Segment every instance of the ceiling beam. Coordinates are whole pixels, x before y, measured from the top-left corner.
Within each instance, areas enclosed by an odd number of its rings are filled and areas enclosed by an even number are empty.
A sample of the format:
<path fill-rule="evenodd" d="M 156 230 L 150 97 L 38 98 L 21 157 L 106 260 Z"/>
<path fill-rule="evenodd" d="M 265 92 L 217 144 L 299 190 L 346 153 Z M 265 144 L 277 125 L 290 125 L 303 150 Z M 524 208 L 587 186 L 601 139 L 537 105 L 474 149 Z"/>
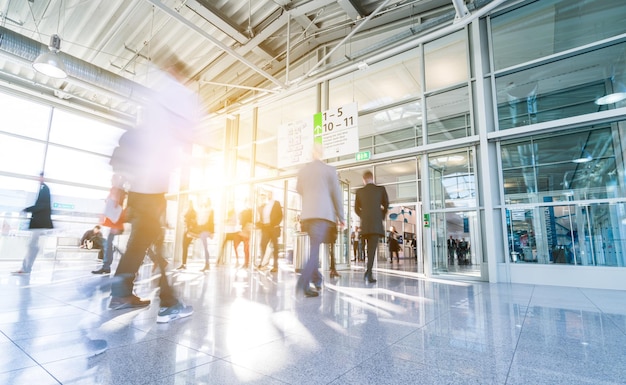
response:
<path fill-rule="evenodd" d="M 190 21 L 183 17 L 177 12 L 168 7 L 159 0 L 146 0 L 166 13 L 171 17 L 197 33 L 239 61 L 247 66 L 255 72 L 261 75 L 275 84 L 282 88 L 285 88 L 285 84 L 273 76 L 257 66 L 223 43 L 216 38 L 212 36 L 201 28 Z"/>
<path fill-rule="evenodd" d="M 249 40 L 249 37 L 240 32 L 237 28 L 230 23 L 222 16 L 216 13 L 214 10 L 210 9 L 194 0 L 188 0 L 184 5 L 188 7 L 224 33 L 242 45 L 246 44 Z"/>
<path fill-rule="evenodd" d="M 364 15 L 361 15 L 351 2 L 350 0 L 337 0 L 337 3 L 352 20 L 354 21 L 362 17 Z"/>
<path fill-rule="evenodd" d="M 321 65 L 338 49 L 364 26 L 384 8 L 388 4 L 390 0 L 386 0 L 381 4 L 364 20 L 357 25 L 351 32 L 334 47 L 312 67 L 298 82 L 307 78 Z"/>

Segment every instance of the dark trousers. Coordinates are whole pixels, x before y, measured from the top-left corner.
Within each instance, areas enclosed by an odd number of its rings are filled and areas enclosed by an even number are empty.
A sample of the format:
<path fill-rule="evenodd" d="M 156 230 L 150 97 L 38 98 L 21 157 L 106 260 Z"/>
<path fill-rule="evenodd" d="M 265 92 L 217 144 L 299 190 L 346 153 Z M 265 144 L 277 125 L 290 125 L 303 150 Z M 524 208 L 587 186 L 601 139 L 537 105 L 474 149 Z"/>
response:
<path fill-rule="evenodd" d="M 335 227 L 336 223 L 321 219 L 308 219 L 303 221 L 302 228 L 308 233 L 310 244 L 309 257 L 298 280 L 297 285 L 298 290 L 309 290 L 310 283 L 313 283 L 318 286 L 321 285 L 322 280 L 322 276 L 319 270 L 319 254 L 320 246 L 325 239 L 330 229 Z"/>
<path fill-rule="evenodd" d="M 271 241 L 273 249 L 273 267 L 278 268 L 278 241 L 279 229 L 269 226 L 263 225 L 261 232 L 261 243 L 262 259 L 266 252 L 268 245 Z"/>
<path fill-rule="evenodd" d="M 372 276 L 372 269 L 378 245 L 380 239 L 380 235 L 376 234 L 365 234 L 361 237 L 366 240 L 367 246 L 367 266 L 365 276 L 371 278 Z"/>
<path fill-rule="evenodd" d="M 183 244 L 182 257 L 182 265 L 186 265 L 188 257 L 189 249 L 190 246 L 193 241 L 194 238 L 188 235 L 187 231 L 183 237 L 183 239 L 182 246 Z"/>
<path fill-rule="evenodd" d="M 160 280 L 160 291 L 161 307 L 168 307 L 173 306 L 178 302 L 168 282 L 165 270 L 166 261 L 163 257 L 163 230 L 161 226 L 161 220 L 165 213 L 166 202 L 163 194 L 144 194 L 131 192 L 128 196 L 127 208 L 132 226 L 125 253 L 120 258 L 111 287 L 112 297 L 124 297 L 133 294 L 133 282 L 146 254 L 147 250 L 152 247 L 157 257 L 161 273 Z"/>
<path fill-rule="evenodd" d="M 333 243 L 329 243 L 328 246 L 329 250 L 330 266 L 330 270 L 332 271 L 336 270 L 335 250 L 335 244 Z"/>

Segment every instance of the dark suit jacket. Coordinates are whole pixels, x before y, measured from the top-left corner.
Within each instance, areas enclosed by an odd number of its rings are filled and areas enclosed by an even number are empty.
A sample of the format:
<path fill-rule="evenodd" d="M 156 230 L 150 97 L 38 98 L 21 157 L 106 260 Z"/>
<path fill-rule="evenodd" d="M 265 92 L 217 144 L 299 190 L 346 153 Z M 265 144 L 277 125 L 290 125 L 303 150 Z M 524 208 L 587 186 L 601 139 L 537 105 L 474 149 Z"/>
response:
<path fill-rule="evenodd" d="M 282 221 L 283 217 L 283 213 L 281 204 L 277 201 L 275 200 L 270 213 L 270 225 L 271 227 L 275 227 L 279 226 Z"/>
<path fill-rule="evenodd" d="M 29 225 L 29 229 L 47 229 L 54 228 L 51 219 L 51 202 L 50 191 L 47 185 L 41 182 L 39 194 L 34 205 L 24 209 L 24 211 L 33 213 Z"/>
<path fill-rule="evenodd" d="M 355 213 L 361 218 L 360 225 L 362 235 L 377 234 L 381 236 L 385 236 L 385 230 L 383 225 L 383 221 L 388 211 L 389 201 L 386 189 L 382 186 L 378 186 L 372 183 L 370 183 L 356 191 L 356 196 L 354 206 Z"/>
<path fill-rule="evenodd" d="M 275 199 L 272 208 L 270 212 L 270 223 L 268 224 L 263 223 L 263 215 L 264 205 L 259 208 L 259 216 L 260 220 L 258 224 L 262 231 L 270 231 L 274 230 L 270 234 L 277 236 L 280 234 L 280 224 L 283 218 L 282 205 L 277 201 Z"/>

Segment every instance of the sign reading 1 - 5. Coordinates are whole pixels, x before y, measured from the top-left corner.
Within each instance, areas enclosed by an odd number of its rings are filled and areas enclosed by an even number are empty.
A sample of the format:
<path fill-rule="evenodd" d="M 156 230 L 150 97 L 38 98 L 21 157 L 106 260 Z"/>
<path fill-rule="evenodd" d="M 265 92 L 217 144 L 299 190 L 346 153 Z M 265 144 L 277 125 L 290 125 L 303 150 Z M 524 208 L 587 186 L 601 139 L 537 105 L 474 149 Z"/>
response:
<path fill-rule="evenodd" d="M 323 159 L 353 154 L 359 151 L 358 130 L 358 114 L 357 103 L 355 102 L 337 108 L 318 113 L 314 115 L 314 142 L 322 144 L 323 152 Z"/>

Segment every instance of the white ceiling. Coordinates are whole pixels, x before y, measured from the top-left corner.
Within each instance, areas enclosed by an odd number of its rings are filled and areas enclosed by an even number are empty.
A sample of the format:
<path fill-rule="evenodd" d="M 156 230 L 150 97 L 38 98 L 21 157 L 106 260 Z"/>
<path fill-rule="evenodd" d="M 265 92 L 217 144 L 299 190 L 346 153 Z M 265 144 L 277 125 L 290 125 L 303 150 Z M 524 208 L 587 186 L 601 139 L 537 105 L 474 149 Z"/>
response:
<path fill-rule="evenodd" d="M 357 64 L 371 55 L 385 50 L 431 28 L 449 25 L 459 13 L 478 0 L 295 0 L 0 0 L 1 24 L 4 40 L 0 45 L 0 82 L 11 87 L 19 88 L 119 115 L 132 117 L 135 112 L 136 87 L 150 87 L 154 68 L 168 65 L 174 54 L 188 65 L 188 85 L 198 90 L 210 114 L 272 93 L 289 91 L 339 68 Z M 62 37 L 61 52 L 68 66 L 69 77 L 63 80 L 51 79 L 34 71 L 31 64 L 38 52 L 32 52 L 33 47 L 44 50 L 54 32 Z M 6 43 L 23 37 L 25 41 L 9 54 Z M 130 85 L 120 83 L 119 79 L 130 80 Z M 345 41 L 341 41 L 350 34 L 355 34 Z"/>

